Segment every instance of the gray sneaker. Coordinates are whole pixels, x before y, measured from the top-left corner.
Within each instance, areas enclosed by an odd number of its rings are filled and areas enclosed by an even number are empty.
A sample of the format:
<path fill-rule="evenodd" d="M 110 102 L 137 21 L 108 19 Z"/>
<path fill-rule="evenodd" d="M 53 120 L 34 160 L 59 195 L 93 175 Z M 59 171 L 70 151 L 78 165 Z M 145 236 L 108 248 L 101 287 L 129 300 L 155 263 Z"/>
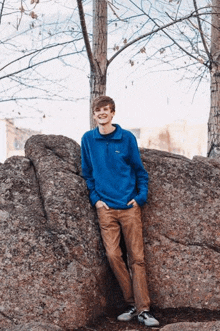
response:
<path fill-rule="evenodd" d="M 129 305 L 125 311 L 125 312 L 118 316 L 117 319 L 117 320 L 122 321 L 129 321 L 134 317 L 137 315 L 137 311 L 135 306 Z"/>
<path fill-rule="evenodd" d="M 159 324 L 159 323 L 149 311 L 145 311 L 141 312 L 138 316 L 138 321 L 143 324 L 147 326 L 158 326 Z"/>

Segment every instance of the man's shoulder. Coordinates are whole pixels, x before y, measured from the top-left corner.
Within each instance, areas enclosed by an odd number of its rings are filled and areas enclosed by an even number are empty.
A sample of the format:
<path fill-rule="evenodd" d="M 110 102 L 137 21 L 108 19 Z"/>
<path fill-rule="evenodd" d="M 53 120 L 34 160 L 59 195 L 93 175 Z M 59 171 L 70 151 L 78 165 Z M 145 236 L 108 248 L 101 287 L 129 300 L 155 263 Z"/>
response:
<path fill-rule="evenodd" d="M 126 137 L 130 139 L 136 139 L 134 134 L 130 131 L 126 129 L 121 128 L 121 131 L 124 137 Z"/>
<path fill-rule="evenodd" d="M 92 130 L 87 131 L 83 134 L 82 139 L 83 140 L 89 139 L 93 137 L 94 135 L 94 130 L 96 129 L 92 129 Z"/>

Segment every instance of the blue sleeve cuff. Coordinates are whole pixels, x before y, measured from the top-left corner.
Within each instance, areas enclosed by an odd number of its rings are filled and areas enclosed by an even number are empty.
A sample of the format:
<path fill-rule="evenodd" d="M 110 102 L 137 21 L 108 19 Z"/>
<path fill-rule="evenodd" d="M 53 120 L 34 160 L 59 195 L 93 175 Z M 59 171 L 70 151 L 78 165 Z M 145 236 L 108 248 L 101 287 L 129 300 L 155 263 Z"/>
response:
<path fill-rule="evenodd" d="M 100 200 L 100 197 L 94 192 L 90 194 L 90 199 L 92 206 L 95 206 L 96 202 Z"/>
<path fill-rule="evenodd" d="M 137 202 L 139 206 L 143 206 L 147 201 L 147 197 L 148 193 L 147 191 L 146 194 L 140 194 L 138 195 L 134 198 L 136 202 Z"/>

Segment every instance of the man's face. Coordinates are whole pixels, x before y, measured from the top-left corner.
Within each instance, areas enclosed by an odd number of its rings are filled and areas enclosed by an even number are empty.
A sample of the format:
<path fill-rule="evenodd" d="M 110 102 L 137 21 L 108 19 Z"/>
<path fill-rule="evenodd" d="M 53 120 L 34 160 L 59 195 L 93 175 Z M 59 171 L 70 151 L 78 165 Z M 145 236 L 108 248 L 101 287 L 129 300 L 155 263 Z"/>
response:
<path fill-rule="evenodd" d="M 94 110 L 94 114 L 93 116 L 96 121 L 98 125 L 105 125 L 111 123 L 112 119 L 113 118 L 115 113 L 111 111 L 110 105 L 105 106 L 99 108 Z"/>

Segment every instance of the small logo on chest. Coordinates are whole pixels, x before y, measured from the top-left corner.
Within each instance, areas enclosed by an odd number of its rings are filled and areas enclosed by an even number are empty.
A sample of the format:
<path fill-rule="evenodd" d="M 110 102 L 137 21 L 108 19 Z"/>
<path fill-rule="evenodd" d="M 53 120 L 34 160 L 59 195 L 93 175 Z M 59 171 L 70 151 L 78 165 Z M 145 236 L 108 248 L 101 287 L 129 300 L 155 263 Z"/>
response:
<path fill-rule="evenodd" d="M 120 151 L 116 150 L 115 153 L 120 153 Z"/>

